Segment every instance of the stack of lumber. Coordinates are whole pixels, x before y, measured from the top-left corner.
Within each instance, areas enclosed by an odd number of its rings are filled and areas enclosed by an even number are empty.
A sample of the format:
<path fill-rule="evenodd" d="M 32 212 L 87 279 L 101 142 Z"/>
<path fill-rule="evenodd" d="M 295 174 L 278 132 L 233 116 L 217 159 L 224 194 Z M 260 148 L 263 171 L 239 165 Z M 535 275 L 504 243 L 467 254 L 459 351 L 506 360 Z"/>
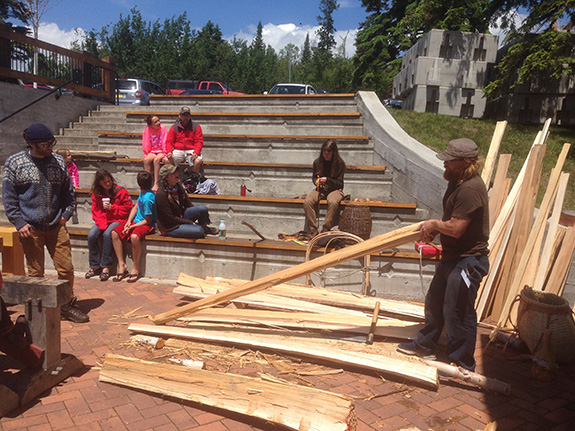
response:
<path fill-rule="evenodd" d="M 575 250 L 575 226 L 560 226 L 563 202 L 570 174 L 561 172 L 571 144 L 565 144 L 551 172 L 541 203 L 534 218 L 537 197 L 540 186 L 550 119 L 537 136 L 518 176 L 510 189 L 511 180 L 506 177 L 511 155 L 501 155 L 490 195 L 490 219 L 491 229 L 489 241 L 490 255 L 490 271 L 480 287 L 476 303 L 478 320 L 489 319 L 497 323 L 499 328 L 510 328 L 517 310 L 513 305 L 516 298 L 525 285 L 531 286 L 535 289 L 562 295 L 569 269 Z M 491 177 L 491 173 L 484 174 L 483 178 L 487 181 Z"/>

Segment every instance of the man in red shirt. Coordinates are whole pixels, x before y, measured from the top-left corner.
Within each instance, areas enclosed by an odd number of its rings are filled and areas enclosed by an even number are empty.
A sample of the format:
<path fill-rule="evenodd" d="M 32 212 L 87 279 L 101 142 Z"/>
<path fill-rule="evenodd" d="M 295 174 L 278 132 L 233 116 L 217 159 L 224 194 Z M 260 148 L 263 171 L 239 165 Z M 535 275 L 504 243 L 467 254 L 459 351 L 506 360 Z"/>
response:
<path fill-rule="evenodd" d="M 190 109 L 187 107 L 181 107 L 179 115 L 179 119 L 169 130 L 166 141 L 166 156 L 171 163 L 177 166 L 186 161 L 195 173 L 199 173 L 202 162 L 201 152 L 203 147 L 203 135 L 201 126 L 192 122 Z"/>

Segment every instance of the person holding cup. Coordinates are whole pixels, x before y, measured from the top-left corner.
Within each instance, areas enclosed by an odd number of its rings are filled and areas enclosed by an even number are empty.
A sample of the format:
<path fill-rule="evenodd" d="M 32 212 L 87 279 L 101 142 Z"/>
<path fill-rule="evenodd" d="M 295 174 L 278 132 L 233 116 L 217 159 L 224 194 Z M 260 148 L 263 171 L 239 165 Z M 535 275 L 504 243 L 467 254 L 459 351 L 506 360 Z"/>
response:
<path fill-rule="evenodd" d="M 111 234 L 114 228 L 127 220 L 133 205 L 128 191 L 123 187 L 117 185 L 111 173 L 105 169 L 101 168 L 96 171 L 91 189 L 92 209 L 92 217 L 95 223 L 90 230 L 88 236 L 89 262 L 90 267 L 84 278 L 89 278 L 99 275 L 101 281 L 107 281 L 110 277 L 110 269 L 114 264 L 114 252 Z"/>

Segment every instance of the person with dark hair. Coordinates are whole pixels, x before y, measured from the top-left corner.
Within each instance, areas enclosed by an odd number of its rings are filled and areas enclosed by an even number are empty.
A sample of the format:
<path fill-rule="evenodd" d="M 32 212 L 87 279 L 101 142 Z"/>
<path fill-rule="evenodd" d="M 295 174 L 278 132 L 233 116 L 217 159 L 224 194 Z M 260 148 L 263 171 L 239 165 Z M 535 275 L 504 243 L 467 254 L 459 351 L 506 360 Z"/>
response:
<path fill-rule="evenodd" d="M 181 183 L 176 167 L 170 164 L 165 164 L 160 170 L 160 182 L 158 191 L 156 193 L 156 198 L 158 218 L 158 228 L 161 234 L 174 237 L 187 238 L 203 238 L 206 234 L 217 235 L 219 230 L 213 226 L 209 226 L 210 222 L 208 210 L 206 206 L 202 204 L 193 206 Z"/>
<path fill-rule="evenodd" d="M 147 125 L 144 130 L 142 137 L 142 146 L 144 155 L 143 159 L 144 169 L 152 174 L 152 166 L 153 168 L 154 180 L 153 191 L 157 190 L 159 178 L 159 171 L 162 163 L 167 163 L 166 152 L 165 148 L 167 135 L 167 129 L 162 125 L 158 116 L 154 115 L 148 115 L 145 119 Z"/>
<path fill-rule="evenodd" d="M 56 143 L 55 137 L 46 125 L 39 123 L 34 123 L 25 130 L 24 137 L 27 144 L 26 149 L 9 157 L 4 167 L 3 190 L 3 202 L 7 218 L 17 229 L 27 263 L 28 277 L 44 277 L 45 272 L 44 247 L 48 250 L 59 278 L 69 280 L 73 293 L 74 275 L 70 239 L 66 224 L 74 212 L 76 205 L 74 190 L 65 161 L 61 156 L 53 153 L 53 149 Z M 71 301 L 61 307 L 61 318 L 78 323 L 89 322 L 89 317 L 76 306 L 76 300 L 74 296 Z"/>
<path fill-rule="evenodd" d="M 155 194 L 151 189 L 153 185 L 152 175 L 147 171 L 143 171 L 137 174 L 137 182 L 140 189 L 140 194 L 135 205 L 132 209 L 126 222 L 117 226 L 112 232 L 112 238 L 114 249 L 118 262 L 118 271 L 113 281 L 118 282 L 126 278 L 129 283 L 135 282 L 141 277 L 140 268 L 140 262 L 142 251 L 142 241 L 147 234 L 152 233 L 155 229 L 157 218 L 155 199 Z M 125 260 L 123 242 L 131 241 L 132 247 L 133 268 L 130 273 Z"/>
<path fill-rule="evenodd" d="M 114 259 L 114 251 L 112 239 L 112 231 L 119 225 L 127 220 L 133 205 L 128 191 L 123 187 L 117 185 L 111 173 L 105 169 L 101 168 L 96 171 L 91 189 L 92 211 L 92 218 L 95 223 L 88 232 L 89 269 L 84 278 L 89 278 L 99 275 L 101 281 L 107 281 L 110 276 L 110 272 Z"/>
<path fill-rule="evenodd" d="M 333 140 L 328 140 L 322 145 L 319 156 L 313 163 L 313 171 L 312 180 L 316 188 L 308 193 L 304 202 L 304 210 L 307 223 L 311 237 L 318 235 L 318 223 L 319 201 L 322 199 L 327 199 L 328 206 L 323 226 L 322 232 L 329 231 L 335 224 L 339 211 L 339 204 L 343 198 L 344 174 L 346 167 L 345 163 L 339 154 L 336 142 Z"/>
<path fill-rule="evenodd" d="M 166 141 L 166 156 L 169 162 L 177 167 L 181 164 L 186 163 L 190 166 L 193 172 L 199 173 L 202 162 L 203 135 L 201 126 L 192 122 L 190 107 L 181 107 L 178 121 L 169 129 Z"/>
<path fill-rule="evenodd" d="M 444 179 L 449 182 L 443 198 L 443 215 L 441 220 L 433 219 L 425 221 L 420 225 L 420 241 L 431 242 L 438 233 L 442 246 L 442 256 L 426 296 L 425 305 L 425 324 L 414 341 L 399 344 L 397 350 L 403 353 L 435 360 L 436 346 L 445 325 L 447 341 L 446 353 L 448 362 L 472 371 L 476 368 L 474 355 L 477 333 L 477 317 L 475 307 L 475 302 L 479 285 L 489 270 L 488 250 L 489 228 L 489 207 L 486 187 L 479 173 L 480 163 L 478 157 L 478 147 L 471 139 L 459 138 L 449 142 L 446 150 L 436 156 L 445 163 Z"/>

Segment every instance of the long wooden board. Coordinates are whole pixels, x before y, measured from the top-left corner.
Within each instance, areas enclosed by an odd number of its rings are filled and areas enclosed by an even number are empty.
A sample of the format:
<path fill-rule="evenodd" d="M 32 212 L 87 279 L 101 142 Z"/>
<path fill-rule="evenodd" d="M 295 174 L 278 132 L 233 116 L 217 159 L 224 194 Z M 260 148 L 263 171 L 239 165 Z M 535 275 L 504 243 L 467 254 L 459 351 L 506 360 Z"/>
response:
<path fill-rule="evenodd" d="M 337 308 L 347 308 L 370 313 L 374 310 L 376 302 L 380 301 L 380 314 L 404 317 L 416 320 L 424 320 L 424 308 L 422 304 L 396 300 L 392 300 L 350 292 L 314 286 L 290 283 L 281 283 L 266 290 L 265 294 L 285 298 L 291 298 L 309 302 L 327 305 Z M 179 285 L 196 288 L 208 293 L 217 293 L 229 288 L 246 284 L 248 280 L 233 279 L 220 277 L 206 277 L 205 280 L 182 273 L 180 273 L 177 281 Z M 207 285 L 216 290 L 209 292 Z M 243 299 L 251 298 L 252 294 Z"/>
<path fill-rule="evenodd" d="M 292 267 L 228 290 L 185 306 L 157 315 L 153 318 L 154 324 L 164 324 L 179 317 L 189 314 L 199 309 L 229 301 L 238 297 L 259 291 L 278 284 L 289 281 L 313 272 L 323 269 L 379 251 L 396 247 L 416 240 L 420 235 L 418 229 L 421 223 L 416 223 L 367 240 L 363 242 L 344 248 Z"/>
<path fill-rule="evenodd" d="M 436 390 L 438 386 L 438 376 L 437 369 L 423 364 L 386 357 L 378 354 L 360 353 L 334 348 L 333 345 L 315 337 L 304 340 L 301 336 L 297 339 L 293 336 L 282 336 L 275 333 L 271 335 L 265 334 L 263 330 L 257 332 L 252 329 L 248 332 L 236 330 L 232 331 L 222 331 L 215 328 L 206 329 L 186 328 L 137 324 L 131 324 L 128 328 L 131 332 L 164 337 L 171 337 L 256 347 L 319 359 L 340 365 L 352 366 L 386 373 L 402 380 L 406 379 L 411 381 Z"/>
<path fill-rule="evenodd" d="M 363 317 L 347 316 L 343 319 L 341 315 L 328 315 L 312 313 L 268 311 L 251 309 L 247 310 L 227 309 L 220 308 L 199 310 L 189 316 L 180 318 L 181 321 L 215 322 L 288 328 L 294 328 L 329 331 L 345 332 L 359 334 L 367 336 L 370 330 L 372 317 Z M 413 340 L 424 324 L 380 317 L 377 322 L 374 332 L 374 336 L 399 338 Z"/>
<path fill-rule="evenodd" d="M 184 366 L 159 363 L 108 354 L 105 359 L 100 372 L 100 381 L 126 386 L 212 406 L 243 414 L 281 425 L 293 430 L 323 431 L 327 430 L 342 431 L 355 431 L 356 425 L 354 402 L 351 398 L 326 391 L 283 382 L 278 379 L 272 382 L 261 379 L 227 373 L 192 369 Z"/>
<path fill-rule="evenodd" d="M 492 173 L 494 169 L 494 163 L 497 155 L 499 151 L 500 145 L 507 125 L 507 121 L 498 121 L 495 129 L 485 161 L 482 173 L 482 178 L 487 188 L 489 188 L 491 179 Z"/>

